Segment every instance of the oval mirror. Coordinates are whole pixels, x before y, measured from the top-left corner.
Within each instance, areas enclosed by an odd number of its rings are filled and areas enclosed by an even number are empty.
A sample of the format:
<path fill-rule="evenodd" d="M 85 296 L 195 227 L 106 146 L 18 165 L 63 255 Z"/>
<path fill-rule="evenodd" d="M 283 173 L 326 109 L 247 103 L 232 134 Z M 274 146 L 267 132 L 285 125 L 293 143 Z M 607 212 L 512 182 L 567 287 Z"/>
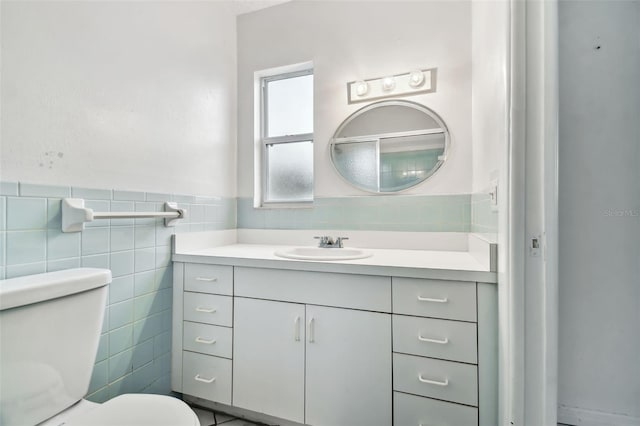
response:
<path fill-rule="evenodd" d="M 337 129 L 330 144 L 331 160 L 338 173 L 354 186 L 367 191 L 379 193 L 399 192 L 419 184 L 435 173 L 445 160 L 449 145 L 449 133 L 444 122 L 435 112 L 424 106 L 413 102 L 398 100 L 388 100 L 370 104 L 349 116 Z"/>

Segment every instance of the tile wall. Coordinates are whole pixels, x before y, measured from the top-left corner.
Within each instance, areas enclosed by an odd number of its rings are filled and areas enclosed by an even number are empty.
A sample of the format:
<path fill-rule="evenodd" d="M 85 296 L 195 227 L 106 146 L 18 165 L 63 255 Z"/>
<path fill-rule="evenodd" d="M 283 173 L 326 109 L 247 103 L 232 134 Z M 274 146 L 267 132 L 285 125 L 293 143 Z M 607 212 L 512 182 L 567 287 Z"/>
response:
<path fill-rule="evenodd" d="M 312 208 L 280 209 L 254 209 L 252 198 L 238 198 L 238 228 L 261 229 L 335 229 L 358 230 L 398 231 L 471 232 L 471 195 L 467 194 L 458 195 L 426 196 L 405 196 L 401 195 L 328 198 L 315 198 Z"/>
<path fill-rule="evenodd" d="M 417 151 L 384 153 L 380 153 L 380 183 L 382 188 L 408 188 L 419 183 L 423 176 L 428 175 L 439 161 L 440 156 L 444 153 L 444 149 L 429 149 Z"/>
<path fill-rule="evenodd" d="M 186 195 L 150 193 L 73 187 L 49 186 L 10 182 L 0 182 L 0 279 L 76 267 L 104 267 L 112 270 L 113 281 L 110 287 L 104 324 L 88 397 L 92 401 L 101 402 L 122 393 L 133 392 L 170 393 L 171 306 L 172 300 L 171 235 L 175 232 L 184 232 L 236 228 L 236 198 L 209 198 Z M 188 217 L 174 228 L 165 228 L 162 219 L 105 219 L 86 224 L 82 233 L 61 233 L 60 199 L 71 196 L 86 199 L 85 206 L 98 211 L 162 211 L 164 201 L 174 201 L 188 210 Z"/>
<path fill-rule="evenodd" d="M 471 219 L 470 232 L 496 235 L 498 231 L 498 213 L 492 209 L 491 195 L 483 193 L 474 193 L 471 197 Z"/>

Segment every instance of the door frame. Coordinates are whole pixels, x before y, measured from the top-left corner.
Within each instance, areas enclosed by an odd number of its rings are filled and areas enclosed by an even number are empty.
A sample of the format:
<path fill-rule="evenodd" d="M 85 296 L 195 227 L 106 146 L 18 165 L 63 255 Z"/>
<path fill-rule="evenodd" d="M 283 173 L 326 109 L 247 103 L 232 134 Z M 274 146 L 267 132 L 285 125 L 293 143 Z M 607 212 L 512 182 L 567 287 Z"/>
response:
<path fill-rule="evenodd" d="M 501 181 L 506 183 L 499 194 L 501 216 L 499 220 L 499 257 L 505 260 L 499 270 L 500 342 L 500 419 L 502 425 L 557 425 L 558 340 L 558 108 L 558 0 L 510 0 L 510 15 L 509 80 L 508 95 L 510 115 L 509 119 L 508 142 L 501 153 Z M 534 238 L 538 245 L 537 251 L 533 246 Z"/>

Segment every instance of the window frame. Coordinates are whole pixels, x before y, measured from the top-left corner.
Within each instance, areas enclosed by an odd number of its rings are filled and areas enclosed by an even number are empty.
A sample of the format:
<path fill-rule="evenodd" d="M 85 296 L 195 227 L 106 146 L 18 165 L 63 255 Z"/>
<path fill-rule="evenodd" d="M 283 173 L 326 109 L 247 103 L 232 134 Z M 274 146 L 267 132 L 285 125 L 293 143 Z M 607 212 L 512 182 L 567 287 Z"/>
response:
<path fill-rule="evenodd" d="M 300 70 L 279 73 L 260 77 L 260 133 L 261 155 L 261 188 L 260 207 L 292 207 L 307 206 L 314 202 L 313 189 L 312 190 L 311 198 L 307 199 L 293 200 L 272 200 L 268 199 L 269 177 L 269 161 L 268 146 L 291 143 L 310 142 L 314 147 L 314 133 L 309 133 L 268 137 L 268 85 L 271 82 L 309 75 L 314 75 L 314 71 L 313 67 L 308 67 Z M 312 185 L 313 183 L 313 165 L 312 167 Z M 314 99 L 312 99 L 312 108 L 313 106 Z"/>

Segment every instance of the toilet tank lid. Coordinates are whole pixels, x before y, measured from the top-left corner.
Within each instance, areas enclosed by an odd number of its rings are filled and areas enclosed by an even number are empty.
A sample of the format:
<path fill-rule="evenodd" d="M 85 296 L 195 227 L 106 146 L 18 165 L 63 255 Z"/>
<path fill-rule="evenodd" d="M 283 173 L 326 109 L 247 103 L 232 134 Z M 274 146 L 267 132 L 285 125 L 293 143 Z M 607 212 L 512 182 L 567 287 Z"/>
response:
<path fill-rule="evenodd" d="M 13 278 L 5 280 L 0 280 L 0 311 L 3 310 L 27 305 L 82 292 L 107 285 L 111 282 L 111 271 L 107 269 L 91 268 L 75 268 L 65 270 Z"/>

